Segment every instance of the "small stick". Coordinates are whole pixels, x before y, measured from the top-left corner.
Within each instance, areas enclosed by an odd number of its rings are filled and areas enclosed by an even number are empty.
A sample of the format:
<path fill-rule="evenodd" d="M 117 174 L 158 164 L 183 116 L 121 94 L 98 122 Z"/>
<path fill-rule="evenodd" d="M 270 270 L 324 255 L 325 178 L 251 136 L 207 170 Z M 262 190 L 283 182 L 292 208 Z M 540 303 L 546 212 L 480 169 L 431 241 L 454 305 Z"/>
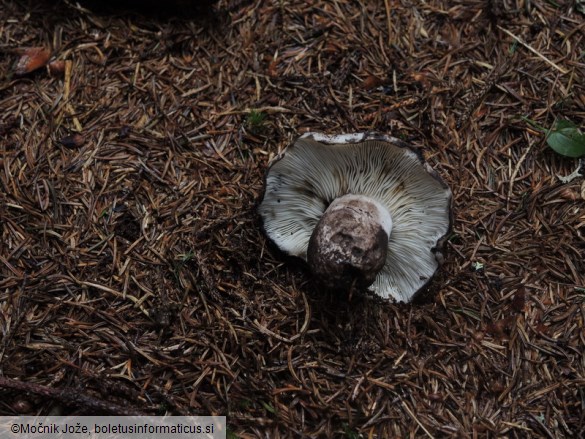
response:
<path fill-rule="evenodd" d="M 520 38 L 515 35 L 511 32 L 505 29 L 498 25 L 497 27 L 508 35 L 510 36 L 533 53 L 550 65 L 562 73 L 566 74 L 569 72 L 564 69 L 556 64 L 534 49 Z"/>
<path fill-rule="evenodd" d="M 512 195 L 514 182 L 517 175 L 520 169 L 521 165 L 524 161 L 531 149 L 532 145 L 530 143 L 526 150 L 523 154 L 518 161 L 510 178 L 509 188 L 508 193 L 508 199 L 509 201 Z"/>
<path fill-rule="evenodd" d="M 558 179 L 563 183 L 565 184 L 570 182 L 575 179 L 578 178 L 585 176 L 585 159 L 581 158 L 580 160 L 579 158 L 579 164 L 577 168 L 570 174 L 566 176 L 557 175 Z"/>
<path fill-rule="evenodd" d="M 411 417 L 422 429 L 427 435 L 431 439 L 435 438 L 433 436 L 424 426 L 416 417 L 413 412 L 412 412 L 404 400 L 403 402 L 402 400 L 403 406 L 407 412 Z"/>
<path fill-rule="evenodd" d="M 11 389 L 30 393 L 59 401 L 64 404 L 78 408 L 83 408 L 93 412 L 98 411 L 104 412 L 121 416 L 140 416 L 145 414 L 132 408 L 124 407 L 114 403 L 103 401 L 87 395 L 81 394 L 80 391 L 68 388 L 55 388 L 33 383 L 24 382 L 0 376 L 0 388 Z"/>
<path fill-rule="evenodd" d="M 391 8 L 388 0 L 385 0 L 385 6 L 386 16 L 388 31 L 388 44 L 391 45 L 392 43 L 392 39 L 391 12 Z"/>
<path fill-rule="evenodd" d="M 72 118 L 76 130 L 81 133 L 83 130 L 81 124 L 77 118 L 74 110 L 70 102 L 68 101 L 70 96 L 72 63 L 69 59 L 65 63 L 65 72 L 64 87 L 63 96 L 65 103 L 66 101 L 65 107 L 68 112 Z"/>

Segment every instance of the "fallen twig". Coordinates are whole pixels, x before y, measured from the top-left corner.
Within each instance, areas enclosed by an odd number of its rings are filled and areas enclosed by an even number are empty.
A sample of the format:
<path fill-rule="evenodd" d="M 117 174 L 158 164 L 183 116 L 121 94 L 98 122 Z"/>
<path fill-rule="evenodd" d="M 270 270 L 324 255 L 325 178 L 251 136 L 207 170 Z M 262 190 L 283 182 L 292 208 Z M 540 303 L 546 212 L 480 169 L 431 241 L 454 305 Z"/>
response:
<path fill-rule="evenodd" d="M 559 71 L 564 74 L 568 74 L 568 71 L 559 66 L 547 58 L 539 52 L 526 43 L 520 38 L 515 35 L 511 32 L 504 28 L 498 25 L 497 27 L 529 50 L 544 61 Z"/>
<path fill-rule="evenodd" d="M 33 383 L 24 382 L 4 377 L 0 377 L 0 388 L 9 389 L 30 393 L 55 400 L 64 404 L 84 409 L 93 412 L 98 411 L 121 416 L 139 416 L 145 414 L 137 410 L 119 405 L 111 402 L 103 401 L 87 395 L 82 394 L 80 389 L 60 388 L 55 388 Z"/>

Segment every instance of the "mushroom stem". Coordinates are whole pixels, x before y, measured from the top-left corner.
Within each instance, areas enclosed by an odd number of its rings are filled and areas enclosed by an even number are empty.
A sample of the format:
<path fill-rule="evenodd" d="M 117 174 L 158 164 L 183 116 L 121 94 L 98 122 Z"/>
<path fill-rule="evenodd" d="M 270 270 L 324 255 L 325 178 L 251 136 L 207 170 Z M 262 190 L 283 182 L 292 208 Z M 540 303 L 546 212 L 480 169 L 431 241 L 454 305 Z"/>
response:
<path fill-rule="evenodd" d="M 392 228 L 392 218 L 386 208 L 379 202 L 367 196 L 348 194 L 334 200 L 323 214 L 312 234 L 308 245 L 307 260 L 311 269 L 321 284 L 330 289 L 347 290 L 355 285 L 359 288 L 366 288 L 372 284 L 385 263 L 389 239 Z"/>

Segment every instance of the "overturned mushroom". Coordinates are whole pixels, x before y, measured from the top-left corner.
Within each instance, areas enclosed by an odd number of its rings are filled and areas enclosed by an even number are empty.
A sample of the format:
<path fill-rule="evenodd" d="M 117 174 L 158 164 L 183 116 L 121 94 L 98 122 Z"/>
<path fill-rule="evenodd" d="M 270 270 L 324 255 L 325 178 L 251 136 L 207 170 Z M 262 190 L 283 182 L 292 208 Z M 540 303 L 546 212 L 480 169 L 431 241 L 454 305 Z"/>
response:
<path fill-rule="evenodd" d="M 440 248 L 450 226 L 451 191 L 432 169 L 404 142 L 384 135 L 363 133 L 332 136 L 308 132 L 286 149 L 271 165 L 267 174 L 265 195 L 259 207 L 266 234 L 282 251 L 305 260 L 321 284 L 332 289 L 369 288 L 375 293 L 385 298 L 409 302 L 417 292 L 425 286 L 436 271 L 442 258 Z"/>

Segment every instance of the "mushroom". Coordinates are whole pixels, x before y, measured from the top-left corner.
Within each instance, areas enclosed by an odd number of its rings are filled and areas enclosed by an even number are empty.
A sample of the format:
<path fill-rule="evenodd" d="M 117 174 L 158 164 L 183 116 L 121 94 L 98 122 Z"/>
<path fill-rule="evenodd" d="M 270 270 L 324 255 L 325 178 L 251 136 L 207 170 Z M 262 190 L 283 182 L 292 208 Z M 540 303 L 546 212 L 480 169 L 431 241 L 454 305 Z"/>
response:
<path fill-rule="evenodd" d="M 381 297 L 408 302 L 429 282 L 443 259 L 440 250 L 451 225 L 451 191 L 430 166 L 403 141 L 381 134 L 361 133 L 330 136 L 318 133 L 306 133 L 286 149 L 271 163 L 267 173 L 265 193 L 259 208 L 265 233 L 284 253 L 306 260 L 317 281 L 330 290 L 368 289 Z"/>

